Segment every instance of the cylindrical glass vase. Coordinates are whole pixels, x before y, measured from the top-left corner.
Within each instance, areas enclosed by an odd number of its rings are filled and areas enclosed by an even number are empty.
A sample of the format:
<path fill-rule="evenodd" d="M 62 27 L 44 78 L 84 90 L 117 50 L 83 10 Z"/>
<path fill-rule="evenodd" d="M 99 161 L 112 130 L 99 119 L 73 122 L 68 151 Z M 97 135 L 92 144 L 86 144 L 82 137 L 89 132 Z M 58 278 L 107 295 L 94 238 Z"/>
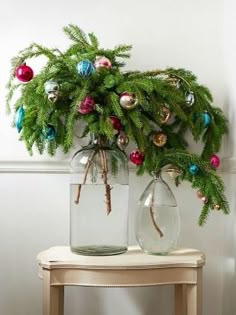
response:
<path fill-rule="evenodd" d="M 140 246 L 146 253 L 150 254 L 163 255 L 167 254 L 175 248 L 179 236 L 180 228 L 180 219 L 179 212 L 175 198 L 167 183 L 158 175 L 151 181 L 144 191 L 139 200 L 138 207 L 138 211 L 136 221 L 136 237 Z"/>
<path fill-rule="evenodd" d="M 71 163 L 70 213 L 70 243 L 72 252 L 84 255 L 111 255 L 120 254 L 127 251 L 128 243 L 128 170 L 128 165 L 126 155 L 120 150 L 104 144 L 99 141 L 95 144 L 92 144 L 81 149 L 74 156 Z"/>

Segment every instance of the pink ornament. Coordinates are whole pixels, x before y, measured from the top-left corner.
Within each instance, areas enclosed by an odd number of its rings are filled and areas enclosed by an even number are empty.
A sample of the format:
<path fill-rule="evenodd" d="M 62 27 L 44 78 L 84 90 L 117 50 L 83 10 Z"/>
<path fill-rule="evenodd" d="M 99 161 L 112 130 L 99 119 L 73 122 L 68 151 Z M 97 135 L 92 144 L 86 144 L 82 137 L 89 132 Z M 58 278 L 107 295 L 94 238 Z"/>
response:
<path fill-rule="evenodd" d="M 214 168 L 218 168 L 220 164 L 220 159 L 217 155 L 213 154 L 210 159 L 211 166 Z"/>
<path fill-rule="evenodd" d="M 141 152 L 137 150 L 136 151 L 132 151 L 130 154 L 130 158 L 131 162 L 135 164 L 136 165 L 141 165 L 143 163 L 144 159 L 144 154 Z"/>
<path fill-rule="evenodd" d="M 118 132 L 120 132 L 121 128 L 121 123 L 119 119 L 115 116 L 110 116 L 110 118 L 109 118 L 112 125 L 115 131 L 116 130 Z"/>
<path fill-rule="evenodd" d="M 97 69 L 101 68 L 105 68 L 110 69 L 112 66 L 111 61 L 107 58 L 104 56 L 97 56 L 95 61 L 94 64 L 95 68 Z"/>
<path fill-rule="evenodd" d="M 80 103 L 77 109 L 78 112 L 82 114 L 87 114 L 93 111 L 95 104 L 95 103 L 94 99 L 90 96 L 86 96 Z"/>
<path fill-rule="evenodd" d="M 34 74 L 33 75 L 33 70 L 28 66 L 25 64 L 21 64 L 23 65 L 18 66 L 15 70 L 14 74 L 17 79 L 22 82 L 28 82 L 32 79 Z"/>

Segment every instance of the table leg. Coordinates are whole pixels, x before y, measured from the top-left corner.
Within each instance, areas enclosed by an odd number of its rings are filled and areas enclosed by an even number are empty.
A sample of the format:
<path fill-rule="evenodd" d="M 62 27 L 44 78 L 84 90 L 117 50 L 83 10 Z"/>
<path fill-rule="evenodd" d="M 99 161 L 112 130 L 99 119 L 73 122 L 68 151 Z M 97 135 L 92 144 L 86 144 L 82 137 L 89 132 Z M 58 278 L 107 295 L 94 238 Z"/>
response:
<path fill-rule="evenodd" d="M 187 308 L 187 314 L 190 315 L 202 315 L 202 269 L 201 267 L 198 271 L 197 269 L 197 280 L 196 284 L 188 284 L 186 287 Z"/>
<path fill-rule="evenodd" d="M 43 315 L 64 315 L 64 287 L 63 285 L 59 286 L 52 286 L 50 283 L 50 271 L 48 270 L 43 270 Z"/>
<path fill-rule="evenodd" d="M 175 315 L 186 315 L 186 285 L 182 284 L 176 284 L 175 287 Z"/>

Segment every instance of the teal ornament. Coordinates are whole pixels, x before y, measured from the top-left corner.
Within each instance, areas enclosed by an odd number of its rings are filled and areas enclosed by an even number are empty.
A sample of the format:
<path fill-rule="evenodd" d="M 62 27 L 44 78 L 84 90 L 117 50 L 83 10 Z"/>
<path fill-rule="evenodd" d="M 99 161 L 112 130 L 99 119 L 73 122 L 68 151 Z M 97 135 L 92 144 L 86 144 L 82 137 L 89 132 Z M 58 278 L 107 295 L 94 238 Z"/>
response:
<path fill-rule="evenodd" d="M 92 62 L 91 62 L 88 60 L 83 60 L 79 62 L 76 67 L 78 73 L 81 77 L 86 78 L 90 76 L 94 73 L 95 69 L 95 67 Z"/>
<path fill-rule="evenodd" d="M 190 164 L 188 170 L 191 175 L 196 175 L 198 173 L 199 169 L 199 167 L 195 164 Z"/>
<path fill-rule="evenodd" d="M 24 106 L 21 106 L 17 109 L 14 121 L 14 124 L 19 134 L 19 132 L 20 132 L 22 128 L 22 124 L 24 116 L 25 111 L 23 107 Z"/>
<path fill-rule="evenodd" d="M 56 133 L 55 128 L 53 126 L 49 125 L 47 127 L 43 129 L 43 135 L 46 140 L 51 141 L 55 139 Z"/>
<path fill-rule="evenodd" d="M 209 123 L 210 125 L 211 119 L 210 115 L 206 112 L 203 113 L 201 113 L 201 117 L 202 119 L 203 125 L 205 128 L 208 127 Z"/>

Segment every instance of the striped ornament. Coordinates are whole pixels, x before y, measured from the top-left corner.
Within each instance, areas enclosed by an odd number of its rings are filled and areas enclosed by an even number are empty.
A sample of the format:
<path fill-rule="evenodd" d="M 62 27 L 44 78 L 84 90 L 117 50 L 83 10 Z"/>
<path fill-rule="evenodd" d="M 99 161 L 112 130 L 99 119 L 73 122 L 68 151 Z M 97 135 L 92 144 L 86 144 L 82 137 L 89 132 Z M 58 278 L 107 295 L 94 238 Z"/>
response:
<path fill-rule="evenodd" d="M 86 78 L 92 75 L 92 74 L 95 70 L 95 68 L 93 64 L 93 63 L 88 60 L 83 60 L 79 62 L 76 67 L 78 73 L 81 77 Z"/>

